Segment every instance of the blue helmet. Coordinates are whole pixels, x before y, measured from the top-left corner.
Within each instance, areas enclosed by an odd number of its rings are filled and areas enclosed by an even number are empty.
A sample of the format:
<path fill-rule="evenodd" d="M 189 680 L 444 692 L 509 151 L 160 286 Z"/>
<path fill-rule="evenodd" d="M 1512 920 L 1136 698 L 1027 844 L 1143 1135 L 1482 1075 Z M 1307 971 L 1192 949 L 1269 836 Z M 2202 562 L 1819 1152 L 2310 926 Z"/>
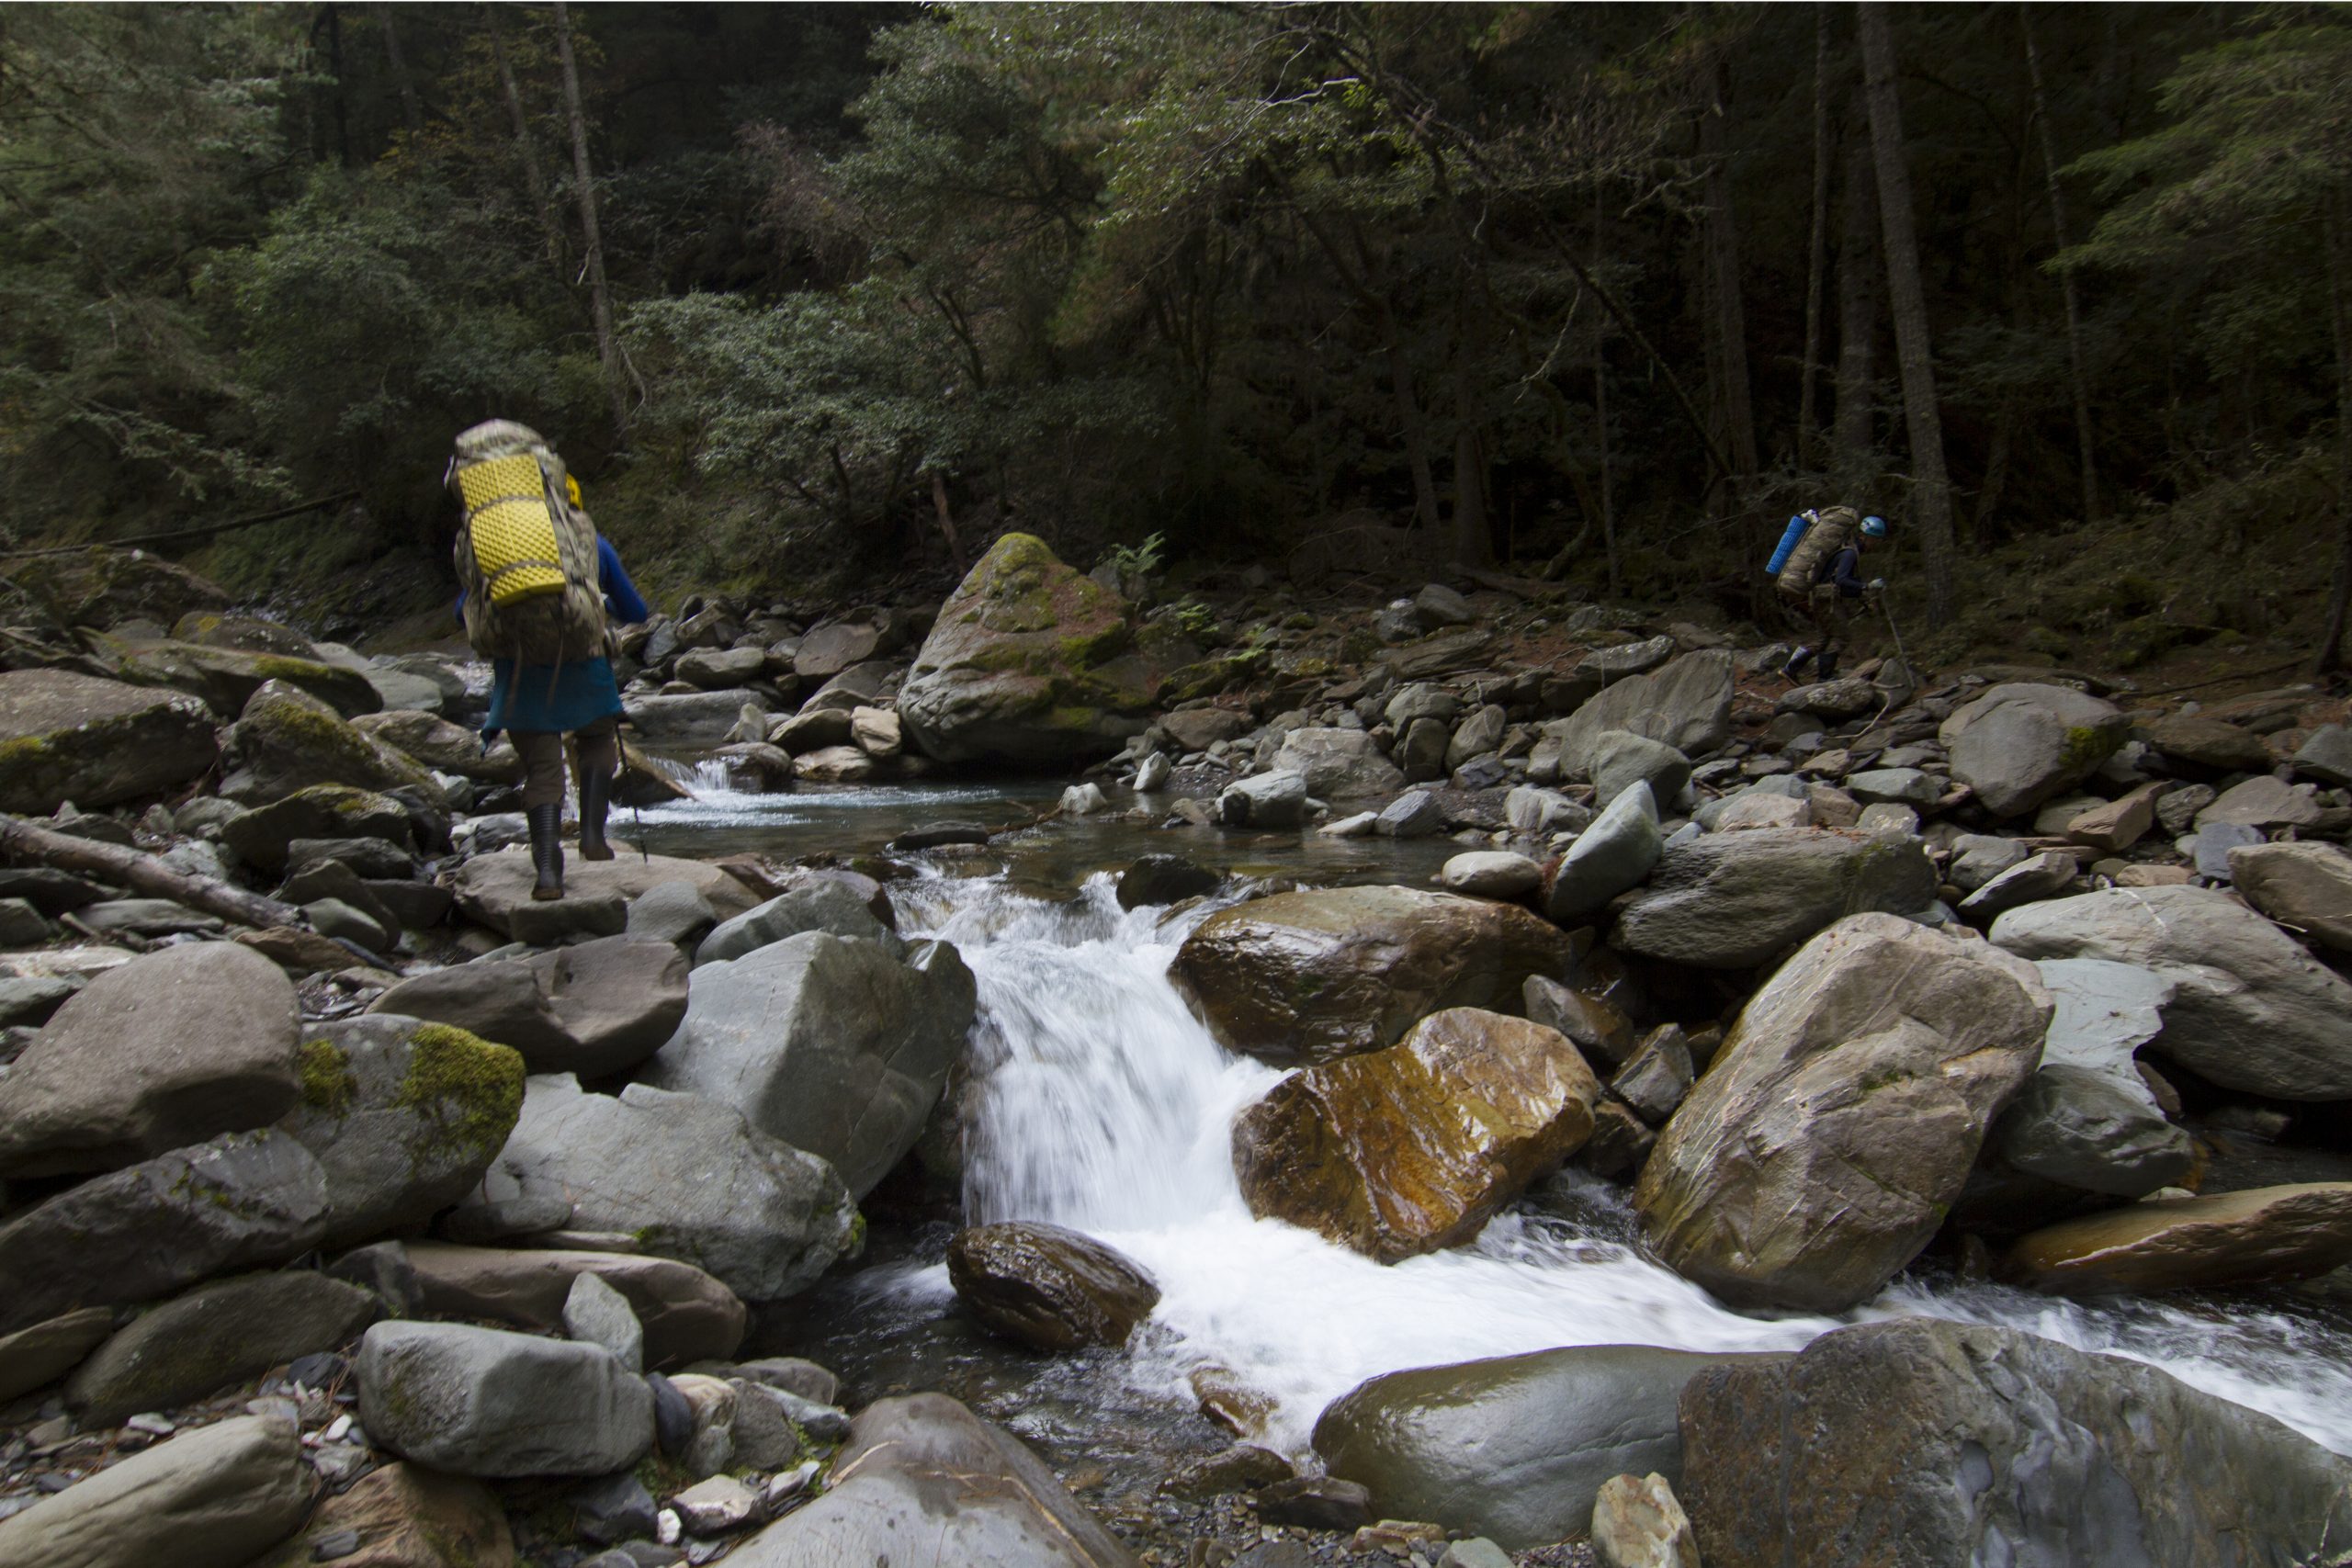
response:
<path fill-rule="evenodd" d="M 1875 515 L 1864 516 L 1860 525 L 1860 532 L 1865 536 L 1875 538 L 1884 538 L 1889 533 L 1888 525 L 1884 519 Z"/>

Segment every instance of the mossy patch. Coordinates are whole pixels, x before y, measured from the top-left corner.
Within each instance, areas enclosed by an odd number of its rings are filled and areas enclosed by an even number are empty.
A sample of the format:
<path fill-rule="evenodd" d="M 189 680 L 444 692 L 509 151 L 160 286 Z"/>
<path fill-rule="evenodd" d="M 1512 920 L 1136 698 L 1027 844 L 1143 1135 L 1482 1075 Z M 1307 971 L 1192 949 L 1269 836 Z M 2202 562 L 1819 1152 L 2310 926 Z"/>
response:
<path fill-rule="evenodd" d="M 393 1106 L 414 1111 L 428 1131 L 412 1151 L 419 1159 L 437 1150 L 454 1148 L 467 1160 L 486 1164 L 501 1150 L 518 1119 L 523 1097 L 525 1071 L 521 1055 L 510 1047 L 487 1042 L 461 1029 L 441 1024 L 424 1024 L 409 1039 L 411 1061 L 392 1098 Z"/>
<path fill-rule="evenodd" d="M 348 1114 L 356 1095 L 356 1084 L 347 1052 L 331 1040 L 320 1039 L 302 1043 L 299 1053 L 299 1074 L 303 1104 L 337 1121 Z"/>

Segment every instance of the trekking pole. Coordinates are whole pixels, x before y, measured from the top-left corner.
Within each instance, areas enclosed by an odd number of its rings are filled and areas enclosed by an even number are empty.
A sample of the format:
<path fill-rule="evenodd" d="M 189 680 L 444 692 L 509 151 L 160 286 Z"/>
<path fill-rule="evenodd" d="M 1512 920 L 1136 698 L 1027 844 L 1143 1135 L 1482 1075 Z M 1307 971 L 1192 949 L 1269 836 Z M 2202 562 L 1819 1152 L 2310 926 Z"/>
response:
<path fill-rule="evenodd" d="M 1883 592 L 1874 596 L 1896 649 L 1897 656 L 1902 661 L 1907 674 L 1917 681 L 1918 673 L 1910 663 L 1905 648 Z"/>

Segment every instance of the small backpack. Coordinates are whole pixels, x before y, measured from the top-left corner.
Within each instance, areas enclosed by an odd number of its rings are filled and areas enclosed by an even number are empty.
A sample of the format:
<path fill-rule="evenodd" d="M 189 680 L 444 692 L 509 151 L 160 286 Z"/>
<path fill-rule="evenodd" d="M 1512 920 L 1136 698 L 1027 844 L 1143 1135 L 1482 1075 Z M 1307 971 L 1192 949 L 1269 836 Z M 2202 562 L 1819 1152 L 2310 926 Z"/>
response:
<path fill-rule="evenodd" d="M 513 659 L 525 667 L 582 661 L 604 654 L 605 626 L 595 529 L 584 513 L 572 504 L 564 464 L 536 432 L 512 422 L 492 420 L 460 434 L 447 480 L 465 511 L 453 555 L 464 595 L 463 616 L 469 642 L 480 656 Z"/>
<path fill-rule="evenodd" d="M 1810 514 L 1813 522 L 1787 551 L 1775 580 L 1781 592 L 1801 596 L 1809 594 L 1815 583 L 1838 555 L 1855 536 L 1860 521 L 1859 513 L 1849 506 L 1834 505 Z"/>

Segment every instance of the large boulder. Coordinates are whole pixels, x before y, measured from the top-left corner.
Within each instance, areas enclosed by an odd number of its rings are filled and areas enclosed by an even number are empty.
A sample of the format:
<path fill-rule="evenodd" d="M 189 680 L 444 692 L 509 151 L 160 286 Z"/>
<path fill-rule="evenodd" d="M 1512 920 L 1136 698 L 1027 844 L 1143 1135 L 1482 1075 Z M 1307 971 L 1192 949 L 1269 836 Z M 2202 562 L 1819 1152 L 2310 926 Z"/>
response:
<path fill-rule="evenodd" d="M 1241 1190 L 1254 1215 L 1283 1218 L 1387 1263 L 1469 1241 L 1497 1210 L 1580 1147 L 1590 1134 L 1600 1086 L 1573 1043 L 1544 1025 L 1473 1008 L 1453 1008 L 1423 1019 L 1397 1045 L 1314 1065 L 1283 1079 L 1236 1120 L 1231 1141 Z"/>
<path fill-rule="evenodd" d="M 1347 799 L 1392 795 L 1405 785 L 1405 776 L 1382 751 L 1370 735 L 1361 730 L 1313 727 L 1289 731 L 1269 765 L 1271 771 L 1290 771 L 1305 775 L 1308 794 L 1321 799 Z"/>
<path fill-rule="evenodd" d="M 377 690 L 361 672 L 307 656 L 202 646 L 172 640 L 121 642 L 107 639 L 100 646 L 113 657 L 121 678 L 143 685 L 170 687 L 202 699 L 218 713 L 238 713 L 266 682 L 276 679 L 324 703 L 346 718 L 375 712 L 382 705 Z"/>
<path fill-rule="evenodd" d="M 1544 895 L 1545 911 L 1555 921 L 1568 924 L 1603 909 L 1611 899 L 1640 884 L 1653 870 L 1665 850 L 1655 797 L 1647 784 L 1638 782 L 1620 791 L 1601 814 L 1576 838 L 1549 877 Z"/>
<path fill-rule="evenodd" d="M 287 870 L 292 843 L 304 840 L 381 839 L 405 852 L 413 844 L 415 829 L 410 811 L 398 798 L 338 784 L 301 789 L 268 804 L 239 812 L 221 826 L 221 840 L 245 863 L 274 874 Z"/>
<path fill-rule="evenodd" d="M 752 705 L 765 713 L 771 698 L 749 688 L 682 694 L 633 696 L 624 700 L 625 712 L 641 744 L 659 747 L 713 747 L 726 741 L 741 718 L 743 706 Z"/>
<path fill-rule="evenodd" d="M 328 1222 L 327 1182 L 318 1161 L 300 1142 L 281 1133 L 265 1130 L 228 1135 L 87 1180 L 17 1215 L 0 1227 L 0 1334 L 78 1308 L 146 1301 L 231 1269 L 281 1264 L 319 1245 Z"/>
<path fill-rule="evenodd" d="M 0 1562 L 45 1568 L 240 1568 L 300 1528 L 311 1507 L 314 1481 L 293 1419 L 277 1416 L 242 1416 L 187 1431 L 113 1464 L 0 1522 Z"/>
<path fill-rule="evenodd" d="M 427 771 L 403 754 L 359 731 L 325 704 L 293 686 L 273 680 L 258 688 L 223 738 L 223 761 L 232 770 L 220 784 L 220 795 L 243 805 L 261 806 L 317 784 L 342 784 L 372 791 L 408 790 L 436 807 L 444 804 L 444 792 Z"/>
<path fill-rule="evenodd" d="M 752 891 L 715 864 L 659 855 L 622 855 L 607 862 L 591 862 L 568 853 L 565 870 L 566 902 L 616 897 L 632 900 L 662 883 L 685 880 L 695 886 L 722 920 L 748 911 L 758 900 Z M 517 845 L 468 860 L 459 869 L 452 885 L 458 908 L 467 917 L 494 930 L 510 934 L 516 909 L 530 903 L 536 878 L 526 845 Z"/>
<path fill-rule="evenodd" d="M 65 624 L 106 629 L 133 618 L 169 627 L 189 614 L 223 611 L 232 600 L 227 589 L 194 571 L 142 550 L 93 545 L 84 549 L 28 557 L 11 566 L 10 578 Z"/>
<path fill-rule="evenodd" d="M 1121 1347 L 1161 1295 L 1150 1274 L 1109 1247 L 1064 1227 L 1035 1222 L 1005 1222 L 966 1228 L 952 1238 L 946 1258 L 949 1280 L 967 1308 L 992 1331 L 1037 1349 L 1064 1352 L 1090 1346 Z"/>
<path fill-rule="evenodd" d="M 601 1475 L 632 1466 L 651 1449 L 655 1434 L 653 1393 L 645 1380 L 628 1371 L 605 1348 L 460 1324 L 391 1321 L 369 1328 L 355 1360 L 360 1416 L 372 1441 L 406 1459 L 447 1472 L 484 1477 Z"/>
<path fill-rule="evenodd" d="M 2248 902 L 2277 923 L 2302 933 L 2315 943 L 2337 953 L 2352 953 L 2352 854 L 2335 845 L 2307 841 L 2249 845 L 2228 852 L 2232 884 Z"/>
<path fill-rule="evenodd" d="M 563 1329 L 565 1303 L 578 1276 L 592 1273 L 625 1298 L 642 1328 L 645 1363 L 654 1369 L 732 1359 L 742 1342 L 747 1324 L 746 1305 L 725 1284 L 698 1268 L 669 1258 L 558 1248 L 502 1249 L 420 1241 L 407 1243 L 402 1250 L 421 1292 L 420 1310 L 440 1316 L 484 1318 L 551 1333 Z"/>
<path fill-rule="evenodd" d="M 2227 1288 L 2320 1277 L 2352 1262 L 2352 1183 L 2323 1182 L 2260 1188 L 2208 1197 L 2147 1201 L 2043 1227 L 2019 1239 L 2000 1262 L 2002 1278 L 2040 1290 L 2072 1295 Z"/>
<path fill-rule="evenodd" d="M 781 1299 L 807 1287 L 852 1245 L 857 1217 L 852 1198 L 829 1163 L 754 1130 L 738 1110 L 700 1097 L 632 1083 L 616 1098 L 585 1092 L 566 1074 L 531 1077 L 515 1130 L 492 1168 L 498 1190 L 528 1199 L 567 1202 L 582 1228 L 631 1234 L 645 1252 L 691 1261 L 751 1302 Z"/>
<path fill-rule="evenodd" d="M 854 1197 L 863 1198 L 916 1143 L 962 1051 L 976 1007 L 976 983 L 951 943 L 922 943 L 904 961 L 880 941 L 808 931 L 732 960 L 705 964 L 693 972 L 687 1011 L 675 1034 L 656 1056 L 648 1081 L 734 1107 L 760 1132 L 830 1161 Z"/>
<path fill-rule="evenodd" d="M 521 784 L 525 769 L 512 744 L 503 739 L 486 750 L 480 732 L 424 711 L 410 709 L 362 715 L 352 721 L 360 733 L 390 746 L 427 768 L 488 784 Z"/>
<path fill-rule="evenodd" d="M 1731 738 L 1730 710 L 1736 684 L 1732 655 L 1717 649 L 1687 653 L 1654 671 L 1617 681 L 1566 718 L 1544 726 L 1546 744 L 1540 747 L 1536 757 L 1555 756 L 1557 777 L 1589 779 L 1599 738 L 1611 731 L 1624 731 L 1669 747 L 1690 758 L 1701 757 L 1724 746 Z"/>
<path fill-rule="evenodd" d="M 1725 1356 L 1642 1346 L 1605 1345 L 1568 1348 L 1386 1374 L 1365 1382 L 1327 1408 L 1315 1425 L 1312 1442 L 1332 1475 L 1365 1486 L 1380 1517 L 1431 1521 L 1461 1534 L 1485 1536 L 1514 1552 L 1573 1537 L 1587 1529 L 1600 1485 L 1618 1473 L 1659 1473 L 1679 1485 L 1681 1471 L 1677 1401 L 1687 1381 L 1712 1365 L 1786 1359 L 1778 1354 Z"/>
<path fill-rule="evenodd" d="M 1137 1561 L 1020 1441 L 944 1394 L 928 1393 L 876 1401 L 855 1417 L 847 1442 L 832 1456 L 831 1479 L 822 1495 L 742 1543 L 728 1559 L 734 1568 L 838 1568 L 842 1564 L 891 1562 L 953 1563 L 965 1568 L 1136 1568 Z"/>
<path fill-rule="evenodd" d="M 142 1314 L 106 1341 L 67 1381 L 66 1404 L 85 1427 L 111 1425 L 135 1414 L 188 1404 L 307 1354 L 341 1349 L 378 1317 L 379 1302 L 371 1291 L 306 1269 L 250 1274 L 201 1286 Z"/>
<path fill-rule="evenodd" d="M 89 809 L 177 788 L 210 770 L 216 760 L 212 714 L 202 701 L 184 694 L 149 689 L 62 670 L 26 670 L 0 672 L 0 810 L 47 816 L 67 800 Z"/>
<path fill-rule="evenodd" d="M 2130 721 L 2111 705 L 2068 687 L 2015 682 L 1993 687 L 1943 721 L 1939 736 L 1948 751 L 1952 777 L 1973 788 L 1979 802 L 1996 818 L 2018 818 L 2089 777 L 2130 735 Z"/>
<path fill-rule="evenodd" d="M 954 762 L 989 761 L 1027 767 L 1063 766 L 1109 753 L 1148 726 L 1159 676 L 1136 648 L 1124 600 L 1061 563 L 1042 540 L 1015 532 L 999 538 L 943 606 L 899 693 L 897 706 L 908 741 L 936 761 Z"/>
<path fill-rule="evenodd" d="M 107 1170 L 227 1133 L 266 1125 L 293 1107 L 298 1094 L 296 1051 L 299 1008 L 293 986 L 276 964 L 245 946 L 203 942 L 148 953 L 102 974 L 61 1008 L 0 1082 L 0 1175 L 14 1177 Z"/>
<path fill-rule="evenodd" d="M 1646 1238 L 1665 1264 L 1736 1305 L 1838 1312 L 1871 1298 L 1928 1243 L 1961 1190 L 1993 1120 L 2035 1068 L 2052 1005 L 2030 966 L 2006 960 L 1996 950 L 1882 914 L 1848 918 L 1805 945 L 1751 1000 L 1645 1164 L 1634 1196 Z"/>
<path fill-rule="evenodd" d="M 1935 872 L 1918 840 L 1899 835 L 1870 836 L 1827 829 L 1770 829 L 1702 837 L 1664 852 L 1643 891 L 1621 911 L 1612 942 L 1623 951 L 1700 968 L 1738 969 L 1764 964 L 1841 918 L 1861 912 L 1919 913 L 1934 902 Z"/>
<path fill-rule="evenodd" d="M 2290 1564 L 2318 1562 L 2352 1534 L 2352 1465 L 2270 1416 L 2190 1388 L 2154 1368 L 2005 1329 L 1914 1317 L 1836 1330 L 1792 1359 L 1707 1369 L 1682 1391 L 1683 1478 L 1678 1486 L 1709 1568 L 1870 1562 L 1956 1568 L 1989 1563 Z"/>
<path fill-rule="evenodd" d="M 518 1051 L 528 1071 L 600 1077 L 632 1068 L 650 1056 L 674 1032 L 686 1010 L 688 965 L 674 943 L 650 937 L 624 935 L 595 940 L 527 957 L 462 964 L 413 976 L 382 992 L 368 1010 L 446 1023 Z"/>
<path fill-rule="evenodd" d="M 695 965 L 741 958 L 756 950 L 807 932 L 824 931 L 839 937 L 872 940 L 887 947 L 895 956 L 900 948 L 897 938 L 880 920 L 859 892 L 837 878 L 815 875 L 718 926 L 696 947 Z"/>
<path fill-rule="evenodd" d="M 1180 948 L 1170 976 L 1221 1045 L 1280 1065 L 1319 1061 L 1393 1044 L 1417 1020 L 1446 1007 L 1510 1007 L 1528 975 L 1565 975 L 1572 957 L 1566 933 L 1523 908 L 1478 899 L 1396 886 L 1375 886 L 1283 893 L 1219 912 L 1199 926 Z"/>
<path fill-rule="evenodd" d="M 390 1232 L 419 1228 L 473 1188 L 513 1132 L 522 1102 L 525 1066 L 518 1053 L 450 1025 L 377 1013 L 312 1025 L 301 1048 L 301 1103 L 279 1125 L 314 1153 L 326 1175 L 331 1213 L 327 1243 L 346 1247 Z"/>
<path fill-rule="evenodd" d="M 2031 959 L 2099 958 L 2149 968 L 2175 983 L 2175 998 L 2164 1009 L 2164 1031 L 2149 1047 L 2221 1086 L 2298 1101 L 2352 1099 L 2352 984 L 2323 965 L 2271 922 L 2219 889 L 2171 886 L 2109 889 L 2013 909 L 1993 924 L 1991 940 L 2005 949 Z"/>

